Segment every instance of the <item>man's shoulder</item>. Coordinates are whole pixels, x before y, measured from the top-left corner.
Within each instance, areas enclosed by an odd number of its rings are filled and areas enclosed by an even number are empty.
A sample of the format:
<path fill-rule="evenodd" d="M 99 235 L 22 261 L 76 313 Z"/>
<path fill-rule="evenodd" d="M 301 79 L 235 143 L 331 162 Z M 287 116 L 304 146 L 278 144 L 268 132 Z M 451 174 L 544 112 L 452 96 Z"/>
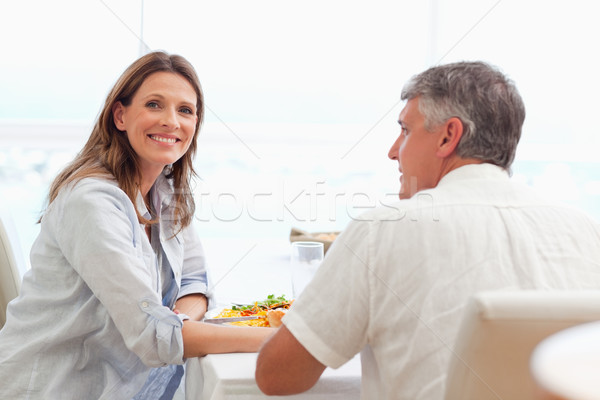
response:
<path fill-rule="evenodd" d="M 432 199 L 435 199 L 435 193 L 431 194 L 425 192 L 421 192 L 409 199 L 398 200 L 394 201 L 382 202 L 376 207 L 357 216 L 353 217 L 349 226 L 356 230 L 367 230 L 371 228 L 382 224 L 387 226 L 394 225 L 399 230 L 401 225 L 419 220 L 424 213 L 431 213 L 434 207 L 440 206 Z"/>
<path fill-rule="evenodd" d="M 538 193 L 530 187 L 508 179 L 492 180 L 478 178 L 448 181 L 436 187 L 418 192 L 410 198 L 383 203 L 378 207 L 368 211 L 353 219 L 357 221 L 377 222 L 390 221 L 423 221 L 423 215 L 443 216 L 447 219 L 457 215 L 462 216 L 475 208 L 479 210 L 489 209 L 492 213 L 504 208 L 537 207 L 542 208 L 555 207 L 560 208 L 564 206 Z"/>

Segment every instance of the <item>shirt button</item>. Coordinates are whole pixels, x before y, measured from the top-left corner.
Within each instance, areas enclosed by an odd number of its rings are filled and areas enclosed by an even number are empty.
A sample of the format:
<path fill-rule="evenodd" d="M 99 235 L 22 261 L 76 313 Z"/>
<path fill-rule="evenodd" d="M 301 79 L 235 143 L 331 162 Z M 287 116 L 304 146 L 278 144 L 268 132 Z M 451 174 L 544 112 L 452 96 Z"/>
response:
<path fill-rule="evenodd" d="M 148 302 L 144 301 L 143 303 L 142 301 L 142 307 L 144 308 L 148 308 L 149 305 Z"/>

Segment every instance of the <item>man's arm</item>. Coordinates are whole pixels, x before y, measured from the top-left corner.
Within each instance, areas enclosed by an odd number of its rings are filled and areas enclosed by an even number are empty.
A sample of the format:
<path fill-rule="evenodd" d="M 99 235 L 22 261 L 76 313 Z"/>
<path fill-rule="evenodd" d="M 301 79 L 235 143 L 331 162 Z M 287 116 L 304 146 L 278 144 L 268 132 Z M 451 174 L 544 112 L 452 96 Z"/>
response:
<path fill-rule="evenodd" d="M 326 367 L 310 354 L 283 324 L 269 341 L 265 343 L 258 356 L 255 375 L 258 386 L 266 395 L 286 395 L 304 392 L 314 386 Z"/>

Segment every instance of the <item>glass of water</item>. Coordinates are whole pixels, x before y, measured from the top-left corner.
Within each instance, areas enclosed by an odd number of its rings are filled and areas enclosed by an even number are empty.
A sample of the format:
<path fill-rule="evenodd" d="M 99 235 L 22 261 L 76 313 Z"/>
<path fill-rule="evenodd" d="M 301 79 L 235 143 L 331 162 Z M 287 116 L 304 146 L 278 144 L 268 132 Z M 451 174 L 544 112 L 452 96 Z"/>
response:
<path fill-rule="evenodd" d="M 324 256 L 324 250 L 323 243 L 315 242 L 293 242 L 291 248 L 291 272 L 293 297 L 297 298 L 311 280 L 322 261 Z"/>

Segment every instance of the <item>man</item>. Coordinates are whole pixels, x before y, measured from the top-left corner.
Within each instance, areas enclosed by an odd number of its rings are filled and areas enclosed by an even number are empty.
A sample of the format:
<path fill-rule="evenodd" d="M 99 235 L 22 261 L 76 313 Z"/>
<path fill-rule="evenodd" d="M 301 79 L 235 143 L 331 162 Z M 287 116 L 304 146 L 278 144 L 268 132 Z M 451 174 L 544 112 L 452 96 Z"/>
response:
<path fill-rule="evenodd" d="M 401 98 L 407 102 L 399 117 L 401 133 L 389 152 L 389 157 L 398 162 L 401 175 L 400 203 L 369 212 L 350 224 L 335 242 L 315 277 L 283 320 L 284 325 L 261 350 L 257 363 L 256 378 L 259 386 L 266 394 L 290 394 L 307 390 L 316 382 L 326 366 L 337 368 L 361 351 L 363 399 L 442 399 L 445 388 L 445 376 L 462 313 L 470 295 L 482 290 L 527 289 L 597 289 L 600 285 L 600 227 L 583 213 L 551 203 L 539 197 L 529 188 L 510 181 L 509 174 L 525 115 L 524 105 L 514 84 L 495 68 L 481 62 L 465 62 L 434 67 L 414 77 L 404 88 Z"/>

